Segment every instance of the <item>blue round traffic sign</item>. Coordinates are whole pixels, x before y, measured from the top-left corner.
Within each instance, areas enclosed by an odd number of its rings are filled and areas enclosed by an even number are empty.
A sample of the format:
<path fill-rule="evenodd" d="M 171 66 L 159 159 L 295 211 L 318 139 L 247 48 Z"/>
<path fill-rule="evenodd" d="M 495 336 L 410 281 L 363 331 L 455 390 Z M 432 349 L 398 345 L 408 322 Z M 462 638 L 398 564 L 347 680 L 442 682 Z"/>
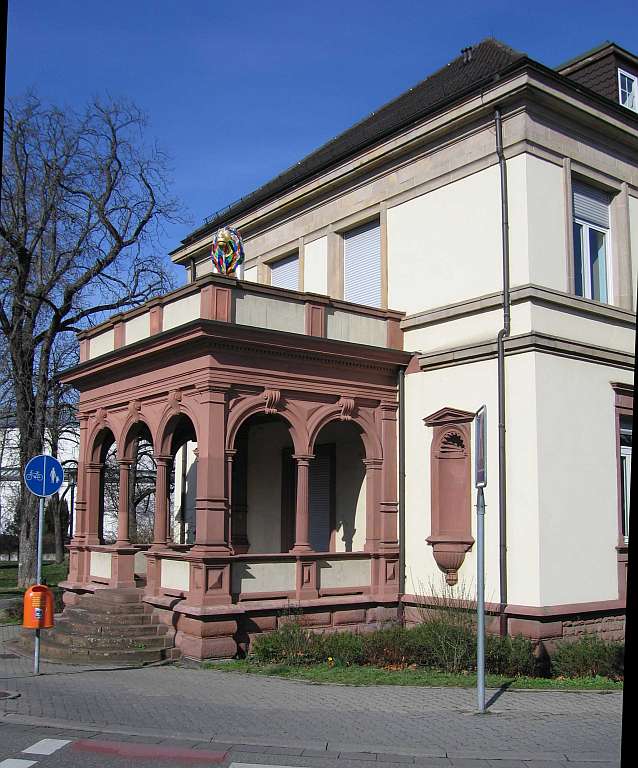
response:
<path fill-rule="evenodd" d="M 25 468 L 24 477 L 27 488 L 34 494 L 41 497 L 51 496 L 59 490 L 64 480 L 64 471 L 59 461 L 51 456 L 45 455 L 38 455 L 29 460 Z"/>

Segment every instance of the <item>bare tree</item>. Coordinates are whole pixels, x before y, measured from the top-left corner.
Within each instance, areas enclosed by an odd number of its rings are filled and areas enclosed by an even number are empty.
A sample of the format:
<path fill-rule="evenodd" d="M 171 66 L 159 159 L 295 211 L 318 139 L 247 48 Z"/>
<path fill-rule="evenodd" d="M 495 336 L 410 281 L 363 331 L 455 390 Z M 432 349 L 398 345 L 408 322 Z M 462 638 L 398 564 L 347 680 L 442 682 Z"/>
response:
<path fill-rule="evenodd" d="M 92 102 L 83 114 L 44 106 L 33 94 L 5 109 L 4 152 L 0 222 L 0 327 L 9 357 L 17 426 L 20 433 L 20 466 L 22 470 L 30 457 L 43 451 L 46 407 L 51 395 L 52 357 L 56 343 L 61 337 L 103 319 L 106 313 L 135 306 L 171 287 L 166 263 L 147 254 L 164 222 L 177 219 L 178 208 L 167 189 L 168 170 L 166 156 L 144 140 L 145 118 L 135 106 L 124 102 Z M 18 509 L 20 537 L 19 585 L 26 586 L 35 579 L 36 500 L 22 488 Z"/>

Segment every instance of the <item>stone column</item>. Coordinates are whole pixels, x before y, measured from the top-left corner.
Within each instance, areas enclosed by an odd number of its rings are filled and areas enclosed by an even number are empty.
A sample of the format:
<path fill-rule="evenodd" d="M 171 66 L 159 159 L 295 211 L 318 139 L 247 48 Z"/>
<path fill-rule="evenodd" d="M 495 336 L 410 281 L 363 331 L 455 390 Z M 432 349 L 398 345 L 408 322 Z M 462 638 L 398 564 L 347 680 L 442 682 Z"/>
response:
<path fill-rule="evenodd" d="M 88 424 L 88 416 L 79 413 L 79 447 L 74 507 L 73 512 L 73 534 L 69 549 L 69 582 L 82 583 L 86 581 L 87 573 L 86 553 L 83 548 L 86 536 L 87 490 L 86 460 Z"/>
<path fill-rule="evenodd" d="M 102 474 L 104 465 L 99 462 L 88 462 L 85 466 L 86 471 L 87 493 L 87 504 L 85 514 L 84 543 L 88 545 L 97 545 L 100 543 L 99 536 L 100 520 L 99 519 L 103 509 L 103 500 L 102 495 L 103 491 Z"/>
<path fill-rule="evenodd" d="M 397 495 L 397 416 L 398 404 L 393 402 L 381 403 L 381 435 L 383 458 L 380 511 L 380 538 L 378 546 L 379 555 L 373 567 L 373 584 L 383 599 L 395 599 L 398 594 L 399 582 L 398 504 Z"/>
<path fill-rule="evenodd" d="M 133 462 L 127 459 L 119 461 L 119 494 L 118 517 L 117 546 L 125 546 L 130 545 L 129 532 L 129 486 L 130 468 Z"/>
<path fill-rule="evenodd" d="M 309 512 L 309 468 L 310 460 L 315 457 L 312 455 L 293 455 L 293 459 L 297 461 L 297 491 L 295 525 L 295 544 L 292 551 L 297 553 L 302 552 L 313 551 L 309 540 L 309 529 L 310 525 Z"/>
<path fill-rule="evenodd" d="M 397 486 L 397 416 L 398 404 L 393 402 L 381 403 L 381 433 L 383 456 L 381 500 L 380 508 L 381 512 L 380 549 L 398 550 L 398 527 L 397 523 L 398 511 Z"/>
<path fill-rule="evenodd" d="M 379 458 L 373 458 L 369 459 L 364 459 L 363 463 L 366 469 L 366 540 L 364 550 L 370 552 L 374 552 L 378 550 L 380 535 L 380 515 L 379 502 L 383 461 Z"/>
<path fill-rule="evenodd" d="M 168 481 L 169 469 L 172 462 L 172 456 L 156 456 L 155 459 L 157 468 L 156 475 L 155 500 L 154 530 L 153 541 L 151 550 L 156 550 L 164 548 L 167 542 L 167 524 L 168 502 Z"/>
<path fill-rule="evenodd" d="M 227 473 L 225 447 L 227 396 L 227 388 L 205 385 L 199 389 L 202 416 L 198 438 L 197 495 L 196 500 L 196 543 L 190 554 L 196 555 L 221 554 L 230 554 L 227 488 Z"/>

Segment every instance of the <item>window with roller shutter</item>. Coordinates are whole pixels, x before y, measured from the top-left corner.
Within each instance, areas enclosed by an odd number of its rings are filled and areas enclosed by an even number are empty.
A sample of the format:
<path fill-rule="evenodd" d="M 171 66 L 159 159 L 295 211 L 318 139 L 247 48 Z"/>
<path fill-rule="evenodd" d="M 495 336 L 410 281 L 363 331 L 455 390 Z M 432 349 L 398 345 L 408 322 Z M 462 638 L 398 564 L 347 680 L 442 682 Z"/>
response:
<path fill-rule="evenodd" d="M 292 290 L 298 290 L 299 286 L 299 258 L 297 253 L 291 255 L 270 264 L 271 278 L 271 285 Z"/>
<path fill-rule="evenodd" d="M 381 307 L 381 239 L 379 222 L 375 221 L 347 232 L 343 236 L 344 300 L 369 306 L 376 307 Z"/>

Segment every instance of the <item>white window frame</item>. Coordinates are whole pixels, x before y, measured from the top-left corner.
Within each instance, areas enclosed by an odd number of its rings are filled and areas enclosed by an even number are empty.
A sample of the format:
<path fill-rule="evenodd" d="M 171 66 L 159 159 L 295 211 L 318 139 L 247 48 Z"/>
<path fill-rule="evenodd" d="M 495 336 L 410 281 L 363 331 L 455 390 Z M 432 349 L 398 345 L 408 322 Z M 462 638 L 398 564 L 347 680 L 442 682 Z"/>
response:
<path fill-rule="evenodd" d="M 578 225 L 582 227 L 581 253 L 583 272 L 583 293 L 577 295 L 606 304 L 611 304 L 612 293 L 611 248 L 611 244 L 610 229 L 590 223 L 581 218 L 573 216 L 573 225 Z M 601 298 L 593 299 L 592 295 L 591 280 L 591 257 L 589 235 L 590 229 L 603 234 L 605 238 L 605 267 L 606 297 L 604 301 Z M 574 234 L 574 270 L 575 266 L 576 244 Z"/>
<path fill-rule="evenodd" d="M 619 68 L 618 71 L 618 85 L 619 103 L 626 108 L 638 113 L 638 77 L 635 75 Z M 623 75 L 633 82 L 634 105 L 630 106 L 626 104 L 623 104 L 622 99 L 621 78 Z"/>

